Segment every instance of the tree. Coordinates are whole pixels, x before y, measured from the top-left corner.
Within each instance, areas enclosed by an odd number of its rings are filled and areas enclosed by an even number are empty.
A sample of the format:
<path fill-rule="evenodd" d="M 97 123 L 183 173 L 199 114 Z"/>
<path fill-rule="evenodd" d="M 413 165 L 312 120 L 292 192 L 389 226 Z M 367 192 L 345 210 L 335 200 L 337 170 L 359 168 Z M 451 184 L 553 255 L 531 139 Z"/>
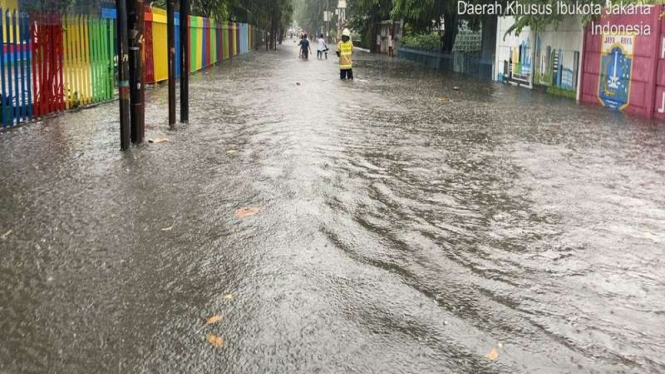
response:
<path fill-rule="evenodd" d="M 394 7 L 392 13 L 393 19 L 404 19 L 413 31 L 418 33 L 438 31 L 443 27 L 443 33 L 441 50 L 445 53 L 452 52 L 459 29 L 462 22 L 471 29 L 476 31 L 483 28 L 483 42 L 490 41 L 496 29 L 497 15 L 476 16 L 460 15 L 457 8 L 458 4 L 457 0 L 394 0 Z M 467 3 L 478 4 L 493 4 L 496 0 L 467 0 Z M 484 43 L 484 50 L 492 49 L 490 56 L 493 51 L 493 43 Z M 495 2 L 505 6 L 506 0 L 498 0 Z"/>
<path fill-rule="evenodd" d="M 298 0 L 295 6 L 295 18 L 299 25 L 305 30 L 312 33 L 316 33 L 320 31 L 324 25 L 324 14 L 325 10 L 332 11 L 337 7 L 337 0 Z"/>
<path fill-rule="evenodd" d="M 349 25 L 358 33 L 363 36 L 363 44 L 373 52 L 376 52 L 376 37 L 379 33 L 379 25 L 381 21 L 390 19 L 393 6 L 393 0 L 354 0 L 348 2 L 347 17 L 349 21 Z"/>
<path fill-rule="evenodd" d="M 279 27 L 284 20 L 289 21 L 293 11 L 291 0 L 190 0 L 191 14 L 223 21 L 227 20 L 241 22 L 251 23 L 263 29 L 271 29 L 273 18 L 277 18 L 276 23 Z M 161 7 L 166 7 L 166 0 L 155 0 L 154 4 Z"/>
<path fill-rule="evenodd" d="M 99 3 L 94 3 L 84 0 L 21 0 L 18 2 L 20 10 L 30 12 L 40 12 L 44 13 L 49 12 L 54 12 L 87 13 L 91 13 L 95 10 L 100 8 L 101 4 Z"/>
<path fill-rule="evenodd" d="M 281 42 L 283 34 L 287 25 L 291 22 L 293 11 L 292 0 L 190 0 L 191 8 L 191 14 L 215 19 L 219 21 L 228 21 L 251 23 L 261 29 L 269 31 L 271 36 L 269 41 L 271 48 L 275 49 L 278 42 Z M 157 0 L 153 3 L 164 8 L 167 0 Z"/>
<path fill-rule="evenodd" d="M 229 9 L 230 5 L 236 0 L 190 0 L 190 14 L 218 20 L 228 20 L 230 14 Z M 156 0 L 152 4 L 165 9 L 167 0 Z M 175 0 L 177 5 L 180 1 Z"/>

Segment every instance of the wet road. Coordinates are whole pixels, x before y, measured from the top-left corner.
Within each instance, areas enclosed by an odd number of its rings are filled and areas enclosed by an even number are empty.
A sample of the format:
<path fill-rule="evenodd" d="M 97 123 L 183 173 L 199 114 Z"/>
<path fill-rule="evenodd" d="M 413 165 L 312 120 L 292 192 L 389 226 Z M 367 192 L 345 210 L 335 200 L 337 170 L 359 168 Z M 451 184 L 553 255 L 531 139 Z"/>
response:
<path fill-rule="evenodd" d="M 291 42 L 276 53 L 262 52 L 193 77 L 192 123 L 172 132 L 166 128 L 166 91 L 163 86 L 148 94 L 148 137 L 167 136 L 171 142 L 144 146 L 123 154 L 118 151 L 117 104 L 105 105 L 0 134 L 0 373 L 665 373 L 665 126 L 515 88 L 440 75 L 406 63 L 362 54 L 356 58 L 356 82 L 338 82 L 334 60 L 299 62 Z M 224 338 L 224 348 L 214 348 L 206 339 L 206 333 Z M 261 211 L 239 220 L 234 212 L 249 206 Z M 205 326 L 207 317 L 223 314 L 222 322 Z"/>

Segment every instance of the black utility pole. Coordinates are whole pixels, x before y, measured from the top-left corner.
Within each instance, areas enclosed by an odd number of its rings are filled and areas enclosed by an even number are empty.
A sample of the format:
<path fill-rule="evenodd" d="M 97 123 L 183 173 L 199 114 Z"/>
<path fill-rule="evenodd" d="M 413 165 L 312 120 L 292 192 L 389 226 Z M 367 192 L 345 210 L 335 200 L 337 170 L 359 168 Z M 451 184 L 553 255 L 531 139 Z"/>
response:
<path fill-rule="evenodd" d="M 189 25 L 189 20 L 190 0 L 180 0 L 180 30 L 181 52 L 181 77 L 180 92 L 181 108 L 180 123 L 186 123 L 189 119 L 189 84 L 190 62 L 190 41 L 188 33 Z"/>
<path fill-rule="evenodd" d="M 128 11 L 129 35 L 130 75 L 129 73 L 130 83 L 131 117 L 131 139 L 133 143 L 138 144 L 143 143 L 145 135 L 145 93 L 144 88 L 145 84 L 143 75 L 145 60 L 143 50 L 144 16 L 143 0 L 128 0 Z"/>
<path fill-rule="evenodd" d="M 117 17 L 118 49 L 118 77 L 120 112 L 120 126 L 121 150 L 127 150 L 130 146 L 130 116 L 129 77 L 128 34 L 127 10 L 126 0 L 116 0 Z"/>
<path fill-rule="evenodd" d="M 174 19 L 175 15 L 174 8 L 174 0 L 167 0 L 167 27 L 168 49 L 168 91 L 169 113 L 169 126 L 174 128 L 176 121 L 176 92 L 175 69 L 175 30 Z"/>

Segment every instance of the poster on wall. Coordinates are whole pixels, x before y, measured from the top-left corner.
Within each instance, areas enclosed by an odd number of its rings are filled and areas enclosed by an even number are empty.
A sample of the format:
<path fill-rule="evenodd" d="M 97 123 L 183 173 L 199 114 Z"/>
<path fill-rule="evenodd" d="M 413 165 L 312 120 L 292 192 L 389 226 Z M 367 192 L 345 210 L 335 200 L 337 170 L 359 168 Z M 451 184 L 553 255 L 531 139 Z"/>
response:
<path fill-rule="evenodd" d="M 601 64 L 598 97 L 601 103 L 605 106 L 610 108 L 622 110 L 629 105 L 631 83 L 633 64 L 633 54 L 635 42 L 635 35 L 627 34 L 621 34 L 617 35 L 603 35 L 602 41 Z"/>

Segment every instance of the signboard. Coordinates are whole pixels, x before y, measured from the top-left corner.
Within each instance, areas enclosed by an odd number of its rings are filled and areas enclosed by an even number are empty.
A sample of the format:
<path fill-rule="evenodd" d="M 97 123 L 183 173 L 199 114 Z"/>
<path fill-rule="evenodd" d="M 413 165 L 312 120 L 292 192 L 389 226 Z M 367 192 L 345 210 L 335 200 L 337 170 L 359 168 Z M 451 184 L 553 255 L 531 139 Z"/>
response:
<path fill-rule="evenodd" d="M 346 0 L 339 0 L 338 4 L 338 8 L 341 9 L 345 9 L 346 7 Z"/>
<path fill-rule="evenodd" d="M 607 107 L 622 110 L 629 104 L 631 82 L 633 66 L 633 56 L 635 44 L 635 35 L 627 34 L 609 35 L 605 34 L 602 39 L 601 66 L 599 84 L 598 97 L 602 104 Z"/>

